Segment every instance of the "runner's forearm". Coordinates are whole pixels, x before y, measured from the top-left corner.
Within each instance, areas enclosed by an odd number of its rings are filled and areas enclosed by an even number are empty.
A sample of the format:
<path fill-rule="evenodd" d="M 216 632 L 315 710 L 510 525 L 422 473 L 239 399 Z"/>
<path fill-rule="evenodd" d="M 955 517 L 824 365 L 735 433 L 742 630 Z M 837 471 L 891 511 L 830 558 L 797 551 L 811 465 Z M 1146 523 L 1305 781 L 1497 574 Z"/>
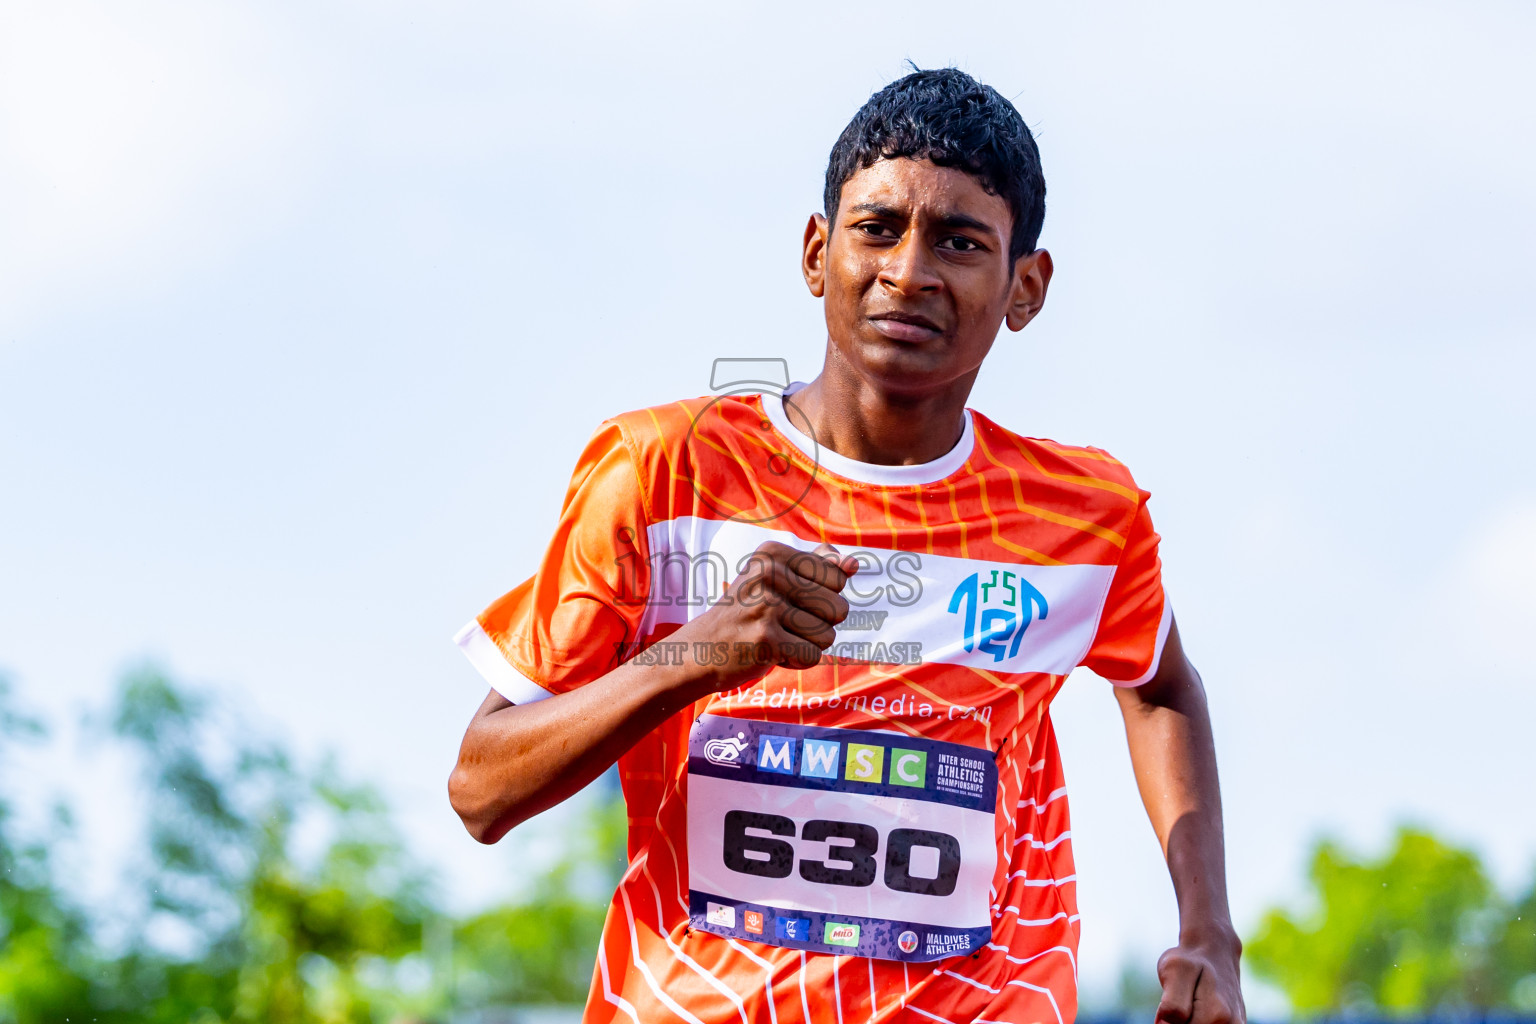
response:
<path fill-rule="evenodd" d="M 638 665 L 626 663 L 585 686 L 531 704 L 513 705 L 492 692 L 467 731 L 449 785 L 450 801 L 471 834 L 481 842 L 494 843 L 515 825 L 565 800 L 599 776 L 640 739 L 676 712 L 712 690 L 710 674 L 691 662 L 681 665 Z"/>
<path fill-rule="evenodd" d="M 1142 799 L 1167 861 L 1179 904 L 1181 939 L 1199 944 L 1235 942 L 1226 892 L 1222 811 L 1213 738 L 1204 689 L 1199 676 L 1183 653 L 1175 624 L 1171 630 L 1157 677 L 1140 687 L 1116 690 L 1124 717 L 1132 762 Z"/>

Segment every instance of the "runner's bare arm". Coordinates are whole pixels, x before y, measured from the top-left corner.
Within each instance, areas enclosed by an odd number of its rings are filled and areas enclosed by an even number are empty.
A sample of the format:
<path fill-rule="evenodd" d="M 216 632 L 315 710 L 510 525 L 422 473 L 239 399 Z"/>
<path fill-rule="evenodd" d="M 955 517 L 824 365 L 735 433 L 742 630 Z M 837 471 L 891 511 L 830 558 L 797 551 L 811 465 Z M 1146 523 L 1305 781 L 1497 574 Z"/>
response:
<path fill-rule="evenodd" d="M 468 726 L 449 784 L 450 802 L 473 837 L 484 843 L 495 843 L 515 825 L 563 801 L 596 778 L 644 736 L 676 712 L 711 693 L 729 689 L 765 673 L 770 666 L 730 659 L 729 665 L 702 665 L 686 655 L 679 664 L 622 664 L 588 684 L 530 704 L 514 705 L 492 690 Z M 748 568 L 732 584 L 725 599 L 669 636 L 692 652 L 694 643 L 768 643 L 778 664 L 796 668 L 811 667 L 835 638 L 835 626 L 847 617 L 848 605 L 840 592 L 858 564 L 824 543 L 811 555 L 773 541 L 760 546 Z"/>
<path fill-rule="evenodd" d="M 1231 923 L 1226 890 L 1222 812 L 1213 739 L 1203 683 L 1182 649 L 1176 622 L 1171 625 L 1157 674 L 1140 687 L 1115 688 L 1124 718 L 1131 758 L 1141 796 L 1164 853 L 1177 895 L 1180 917 L 1179 943 L 1160 957 L 1157 970 L 1164 994 L 1155 1019 L 1168 1024 L 1243 1024 L 1246 1018 L 1239 982 L 1240 941 Z"/>

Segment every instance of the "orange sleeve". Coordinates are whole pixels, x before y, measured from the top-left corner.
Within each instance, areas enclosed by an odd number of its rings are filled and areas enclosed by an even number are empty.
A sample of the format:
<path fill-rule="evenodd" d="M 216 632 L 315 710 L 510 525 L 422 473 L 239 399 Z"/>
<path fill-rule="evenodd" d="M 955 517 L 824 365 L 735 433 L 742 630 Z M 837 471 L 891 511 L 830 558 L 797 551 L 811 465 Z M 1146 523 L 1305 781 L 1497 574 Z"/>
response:
<path fill-rule="evenodd" d="M 1119 686 L 1137 686 L 1151 679 L 1157 670 L 1171 621 L 1171 610 L 1163 588 L 1158 536 L 1153 527 L 1147 507 L 1148 491 L 1138 491 L 1138 503 L 1122 556 L 1113 577 L 1093 642 L 1082 664 Z"/>
<path fill-rule="evenodd" d="M 535 575 L 490 605 L 454 638 L 457 644 L 495 690 L 514 703 L 527 703 L 575 688 L 606 673 L 634 652 L 649 586 L 645 501 L 630 450 L 619 425 L 609 420 L 597 430 L 580 457 L 566 495 L 558 525 Z"/>

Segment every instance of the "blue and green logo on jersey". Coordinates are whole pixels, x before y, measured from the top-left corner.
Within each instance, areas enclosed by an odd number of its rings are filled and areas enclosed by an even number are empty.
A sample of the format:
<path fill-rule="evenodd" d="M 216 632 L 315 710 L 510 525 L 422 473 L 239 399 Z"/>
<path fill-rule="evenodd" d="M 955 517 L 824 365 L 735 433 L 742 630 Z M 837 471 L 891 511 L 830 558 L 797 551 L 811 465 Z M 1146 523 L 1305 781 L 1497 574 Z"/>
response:
<path fill-rule="evenodd" d="M 991 569 L 989 579 L 984 580 L 981 573 L 973 573 L 957 586 L 948 605 L 949 614 L 963 615 L 964 649 L 968 652 L 978 650 L 991 655 L 996 663 L 1019 654 L 1022 639 L 1032 621 L 1045 619 L 1048 614 L 1048 603 L 1042 593 L 1018 573 Z"/>

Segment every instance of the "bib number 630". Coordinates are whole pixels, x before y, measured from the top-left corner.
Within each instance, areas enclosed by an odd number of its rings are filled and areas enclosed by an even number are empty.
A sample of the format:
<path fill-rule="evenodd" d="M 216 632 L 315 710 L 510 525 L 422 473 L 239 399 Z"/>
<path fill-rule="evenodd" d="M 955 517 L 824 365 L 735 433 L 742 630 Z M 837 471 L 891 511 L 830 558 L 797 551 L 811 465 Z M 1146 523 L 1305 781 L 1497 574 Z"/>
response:
<path fill-rule="evenodd" d="M 941 832 L 898 827 L 887 835 L 883 877 L 884 886 L 897 892 L 948 897 L 955 889 L 961 864 L 958 838 Z M 799 876 L 812 883 L 861 887 L 873 885 L 877 874 L 876 856 L 880 848 L 880 833 L 873 825 L 812 818 L 800 829 L 800 840 L 829 843 L 828 860 L 799 860 Z M 768 878 L 786 878 L 795 867 L 795 850 L 791 843 L 771 836 L 796 836 L 795 824 L 788 816 L 734 809 L 724 816 L 723 858 L 725 866 L 736 872 Z M 911 875 L 911 851 L 919 846 L 938 852 L 937 876 L 930 878 Z M 748 828 L 769 834 L 749 834 Z"/>

